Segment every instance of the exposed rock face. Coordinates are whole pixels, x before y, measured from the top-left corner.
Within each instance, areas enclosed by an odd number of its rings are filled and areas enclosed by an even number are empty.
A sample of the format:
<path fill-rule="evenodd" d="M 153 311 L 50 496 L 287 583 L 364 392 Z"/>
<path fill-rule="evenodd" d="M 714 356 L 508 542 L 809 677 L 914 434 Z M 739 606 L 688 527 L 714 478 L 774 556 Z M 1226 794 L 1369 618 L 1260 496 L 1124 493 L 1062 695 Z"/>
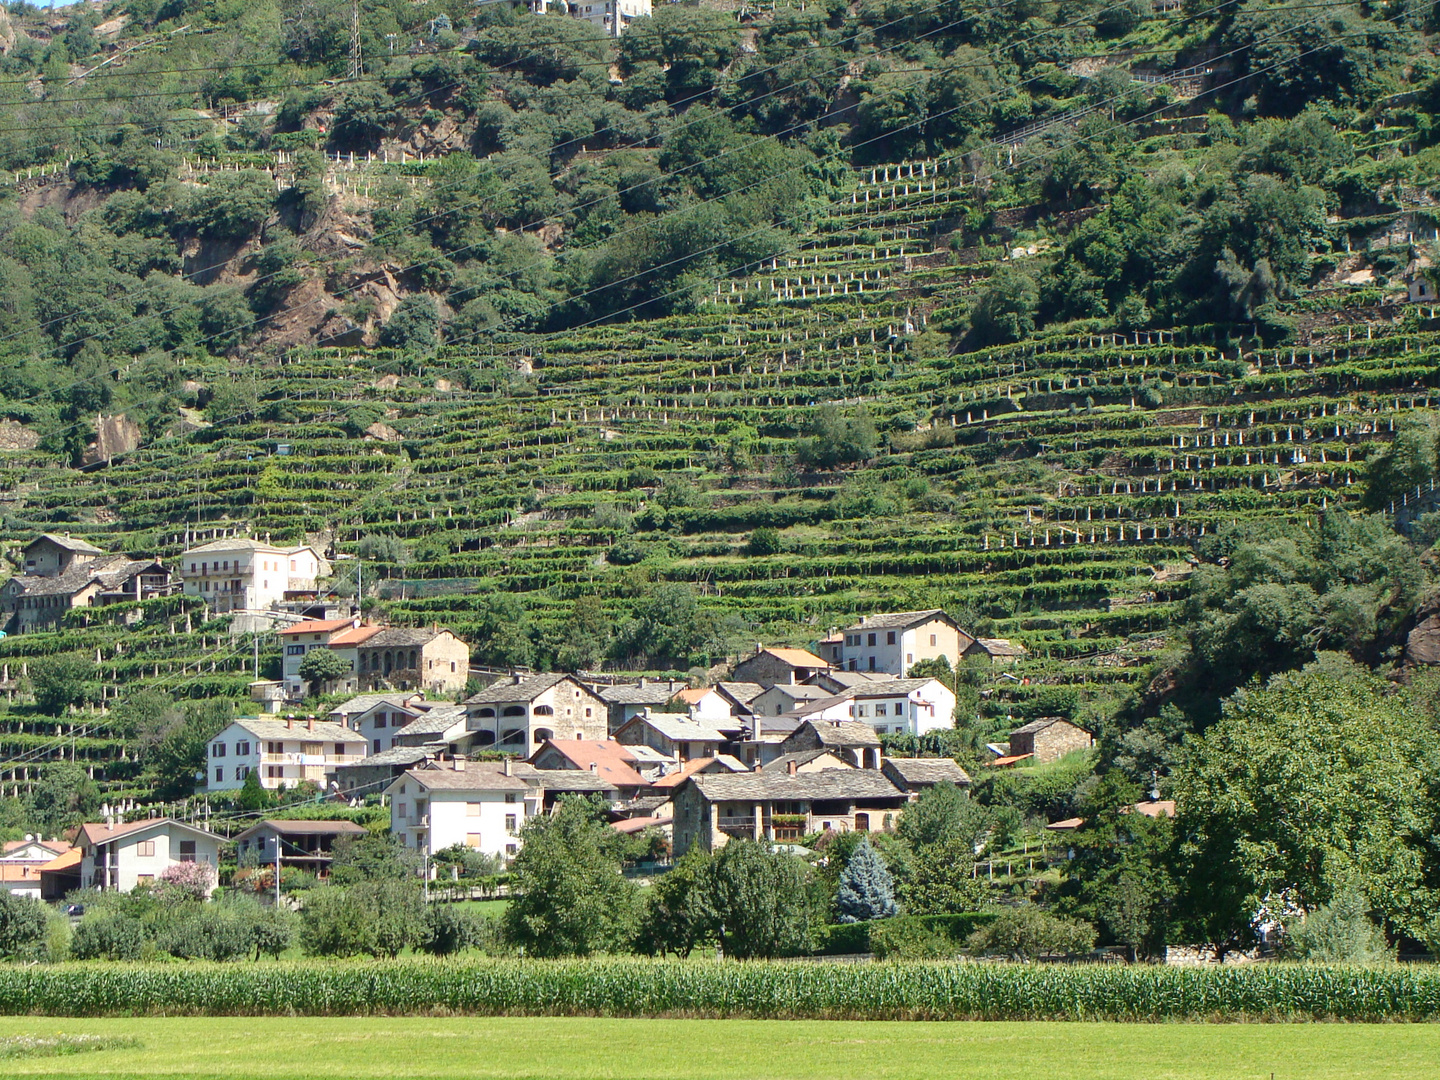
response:
<path fill-rule="evenodd" d="M 139 425 L 122 414 L 110 417 L 96 416 L 96 438 L 84 455 L 85 463 L 106 461 L 136 449 L 143 440 L 143 432 Z"/>
<path fill-rule="evenodd" d="M 401 436 L 396 430 L 388 425 L 377 421 L 365 429 L 364 434 L 367 439 L 389 442 L 400 441 Z"/>
<path fill-rule="evenodd" d="M 0 420 L 0 451 L 22 451 L 34 449 L 40 443 L 40 436 L 35 432 L 15 421 L 8 419 Z"/>
<path fill-rule="evenodd" d="M 1427 617 L 1412 629 L 1407 638 L 1405 659 L 1408 664 L 1440 664 L 1440 612 Z"/>

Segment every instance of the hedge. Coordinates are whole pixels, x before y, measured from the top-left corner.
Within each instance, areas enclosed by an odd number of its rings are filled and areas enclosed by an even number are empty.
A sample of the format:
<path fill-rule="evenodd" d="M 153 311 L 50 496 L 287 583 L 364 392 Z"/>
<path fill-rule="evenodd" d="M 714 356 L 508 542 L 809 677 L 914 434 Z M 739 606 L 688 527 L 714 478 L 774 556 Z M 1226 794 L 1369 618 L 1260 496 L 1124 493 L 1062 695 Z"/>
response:
<path fill-rule="evenodd" d="M 0 1014 L 78 1016 L 230 1015 L 420 1015 L 425 1014 L 745 1017 L 752 1018 L 984 1020 L 1270 1020 L 1427 1021 L 1440 1019 L 1440 970 L 1406 966 L 1367 968 L 1283 964 L 1193 968 L 1117 965 L 1022 965 L 995 963 L 674 962 L 627 959 L 579 961 L 489 960 L 464 963 L 402 962 L 142 965 L 93 963 L 0 968 Z"/>

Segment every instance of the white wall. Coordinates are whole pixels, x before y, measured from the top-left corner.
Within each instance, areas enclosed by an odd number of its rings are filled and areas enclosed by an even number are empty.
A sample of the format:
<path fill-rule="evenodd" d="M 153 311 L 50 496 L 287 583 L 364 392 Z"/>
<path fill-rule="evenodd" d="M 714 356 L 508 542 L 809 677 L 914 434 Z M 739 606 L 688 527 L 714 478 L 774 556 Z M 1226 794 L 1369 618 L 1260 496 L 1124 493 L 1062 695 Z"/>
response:
<path fill-rule="evenodd" d="M 399 794 L 399 783 L 391 786 L 392 833 L 401 837 L 407 847 L 417 848 L 431 855 L 457 843 L 503 858 L 513 857 L 520 844 L 518 834 L 533 806 L 526 803 L 527 793 L 519 791 L 486 791 L 426 790 L 412 779 L 405 784 L 406 792 Z M 421 828 L 417 800 L 421 801 L 429 818 L 428 828 Z M 506 824 L 510 815 L 515 818 L 513 834 Z M 508 794 L 515 802 L 505 802 Z"/>
<path fill-rule="evenodd" d="M 157 882 L 165 870 L 180 862 L 180 845 L 182 841 L 193 841 L 195 845 L 195 862 L 208 863 L 214 870 L 219 868 L 219 839 L 176 829 L 173 834 L 164 827 L 153 830 L 141 830 L 124 834 L 114 842 L 116 853 L 110 879 L 110 888 L 128 892 L 141 883 L 142 878 Z M 82 885 L 90 885 L 103 861 L 96 858 L 110 843 L 88 850 L 82 859 L 81 874 Z M 153 843 L 153 854 L 145 855 L 140 854 L 142 844 Z"/>

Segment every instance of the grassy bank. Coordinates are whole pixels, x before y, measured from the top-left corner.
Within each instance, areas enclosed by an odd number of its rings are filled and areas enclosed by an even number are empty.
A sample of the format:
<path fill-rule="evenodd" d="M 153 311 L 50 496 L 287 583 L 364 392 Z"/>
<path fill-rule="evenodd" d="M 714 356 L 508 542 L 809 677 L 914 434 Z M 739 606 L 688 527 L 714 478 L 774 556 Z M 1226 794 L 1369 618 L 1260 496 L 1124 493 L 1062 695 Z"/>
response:
<path fill-rule="evenodd" d="M 487 1078 L 563 1080 L 772 1080 L 918 1080 L 937 1076 L 990 1080 L 1050 1072 L 1070 1080 L 1261 1080 L 1367 1080 L 1429 1080 L 1440 1052 L 1440 1029 L 1430 1026 L 1311 1025 L 1251 1026 L 978 1023 L 930 1024 L 741 1021 L 452 1018 L 227 1019 L 65 1020 L 64 1030 L 140 1039 L 140 1049 L 102 1051 L 75 1057 L 6 1062 L 9 1076 L 246 1078 Z M 0 1035 L 29 1031 L 24 1020 L 0 1019 Z"/>
<path fill-rule="evenodd" d="M 1427 968 L 1333 968 L 1292 965 L 1211 969 L 963 964 L 674 963 L 628 960 L 526 961 L 253 964 L 124 966 L 102 964 L 0 969 L 0 1015 L 90 1016 L 419 1015 L 446 1013 L 485 1015 L 897 1020 L 1190 1020 L 1305 1019 L 1426 1021 L 1440 1018 L 1440 972 Z"/>

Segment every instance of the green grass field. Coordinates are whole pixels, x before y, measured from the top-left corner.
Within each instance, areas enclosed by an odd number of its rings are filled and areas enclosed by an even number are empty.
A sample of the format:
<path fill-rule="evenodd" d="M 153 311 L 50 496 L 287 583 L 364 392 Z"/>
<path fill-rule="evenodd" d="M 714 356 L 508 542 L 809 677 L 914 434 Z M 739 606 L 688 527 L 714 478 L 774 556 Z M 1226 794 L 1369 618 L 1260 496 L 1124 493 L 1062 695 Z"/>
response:
<path fill-rule="evenodd" d="M 256 1078 L 489 1078 L 561 1080 L 890 1080 L 937 1077 L 994 1080 L 1051 1076 L 1072 1080 L 1364 1080 L 1431 1080 L 1440 1057 L 1440 1025 L 1264 1024 L 1260 1025 L 715 1021 L 524 1018 L 249 1018 L 97 1020 L 0 1018 L 0 1036 L 92 1033 L 139 1038 L 141 1048 L 5 1061 L 6 1076 Z"/>

